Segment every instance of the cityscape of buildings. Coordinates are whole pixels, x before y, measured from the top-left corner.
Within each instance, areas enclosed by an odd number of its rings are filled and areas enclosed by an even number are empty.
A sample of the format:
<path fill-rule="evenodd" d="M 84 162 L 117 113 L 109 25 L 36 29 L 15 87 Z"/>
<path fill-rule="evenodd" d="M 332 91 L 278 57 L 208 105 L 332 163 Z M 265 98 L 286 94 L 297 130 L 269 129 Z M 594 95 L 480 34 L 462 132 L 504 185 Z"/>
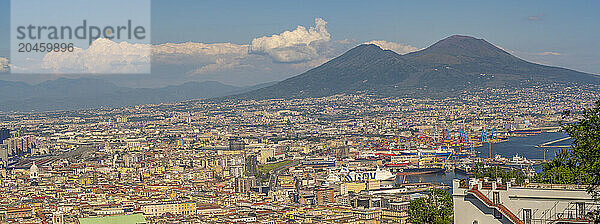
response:
<path fill-rule="evenodd" d="M 600 96 L 597 86 L 576 86 L 553 84 L 521 88 L 497 88 L 466 91 L 455 97 L 380 97 L 372 95 L 338 95 L 320 98 L 253 100 L 201 100 L 117 108 L 104 108 L 47 112 L 0 112 L 0 223 L 334 223 L 407 223 L 409 201 L 424 197 L 433 188 L 445 189 L 454 197 L 455 223 L 589 223 L 583 219 L 585 212 L 597 206 L 583 188 L 576 186 L 548 186 L 526 182 L 518 184 L 510 180 L 480 180 L 461 175 L 450 181 L 406 181 L 407 176 L 464 172 L 475 161 L 494 160 L 494 153 L 480 153 L 473 149 L 509 140 L 515 136 L 557 130 L 562 122 L 571 122 L 561 117 L 564 110 L 576 112 L 591 106 Z M 520 160 L 513 163 L 543 163 L 543 160 Z"/>

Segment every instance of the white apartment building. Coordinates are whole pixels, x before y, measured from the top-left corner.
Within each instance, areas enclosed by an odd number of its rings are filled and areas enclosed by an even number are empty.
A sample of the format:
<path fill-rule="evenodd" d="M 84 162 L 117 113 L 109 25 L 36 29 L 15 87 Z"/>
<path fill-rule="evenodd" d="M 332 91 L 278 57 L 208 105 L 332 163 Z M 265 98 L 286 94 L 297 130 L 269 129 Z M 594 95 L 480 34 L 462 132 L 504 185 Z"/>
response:
<path fill-rule="evenodd" d="M 454 205 L 454 224 L 492 224 L 496 223 L 511 224 L 549 224 L 594 223 L 586 218 L 587 212 L 600 207 L 587 192 L 585 186 L 579 185 L 524 184 L 523 186 L 514 186 L 510 183 L 502 184 L 501 180 L 492 181 L 472 179 L 467 182 L 455 179 L 453 183 L 452 193 Z"/>

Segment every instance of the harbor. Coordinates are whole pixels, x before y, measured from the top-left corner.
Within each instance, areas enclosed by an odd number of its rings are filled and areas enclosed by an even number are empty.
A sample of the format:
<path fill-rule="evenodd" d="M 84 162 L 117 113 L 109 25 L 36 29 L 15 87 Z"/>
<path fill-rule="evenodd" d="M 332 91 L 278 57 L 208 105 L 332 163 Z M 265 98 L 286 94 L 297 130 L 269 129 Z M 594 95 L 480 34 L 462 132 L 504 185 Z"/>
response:
<path fill-rule="evenodd" d="M 531 176 L 540 171 L 542 165 L 552 158 L 558 149 L 568 147 L 571 142 L 565 133 L 553 131 L 538 132 L 538 129 L 533 132 L 529 131 L 498 134 L 500 137 L 478 138 L 471 138 L 468 142 L 459 138 L 447 140 L 426 137 L 412 138 L 401 138 L 393 143 L 386 142 L 392 147 L 363 150 L 357 159 L 347 159 L 335 162 L 331 161 L 306 162 L 307 165 L 326 165 L 330 175 L 321 182 L 323 186 L 348 182 L 361 182 L 380 181 L 383 189 L 399 191 L 406 185 L 430 183 L 426 188 L 442 188 L 450 186 L 453 179 L 464 179 L 471 175 L 476 164 L 480 164 L 484 166 L 496 166 L 506 168 L 515 168 L 525 171 L 526 175 Z"/>

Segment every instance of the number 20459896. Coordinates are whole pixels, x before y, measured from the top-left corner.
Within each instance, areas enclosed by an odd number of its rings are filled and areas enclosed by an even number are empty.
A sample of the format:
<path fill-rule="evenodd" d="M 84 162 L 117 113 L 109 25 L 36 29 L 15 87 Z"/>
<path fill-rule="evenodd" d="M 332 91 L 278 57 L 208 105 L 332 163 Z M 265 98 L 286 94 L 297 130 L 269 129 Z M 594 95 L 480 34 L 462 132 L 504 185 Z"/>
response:
<path fill-rule="evenodd" d="M 73 52 L 74 50 L 74 44 L 72 43 L 18 43 L 18 52 Z"/>

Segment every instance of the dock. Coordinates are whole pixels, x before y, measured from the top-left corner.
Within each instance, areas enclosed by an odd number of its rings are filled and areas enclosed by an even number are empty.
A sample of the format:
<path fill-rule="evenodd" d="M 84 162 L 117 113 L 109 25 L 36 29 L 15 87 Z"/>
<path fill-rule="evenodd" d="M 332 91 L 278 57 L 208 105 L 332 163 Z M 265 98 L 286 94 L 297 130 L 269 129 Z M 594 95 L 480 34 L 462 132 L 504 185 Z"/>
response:
<path fill-rule="evenodd" d="M 572 138 L 570 137 L 567 137 L 563 138 L 547 142 L 543 143 L 534 147 L 539 148 L 567 148 L 571 147 L 570 145 L 566 145 L 552 146 L 550 145 L 552 144 L 564 141 Z"/>

